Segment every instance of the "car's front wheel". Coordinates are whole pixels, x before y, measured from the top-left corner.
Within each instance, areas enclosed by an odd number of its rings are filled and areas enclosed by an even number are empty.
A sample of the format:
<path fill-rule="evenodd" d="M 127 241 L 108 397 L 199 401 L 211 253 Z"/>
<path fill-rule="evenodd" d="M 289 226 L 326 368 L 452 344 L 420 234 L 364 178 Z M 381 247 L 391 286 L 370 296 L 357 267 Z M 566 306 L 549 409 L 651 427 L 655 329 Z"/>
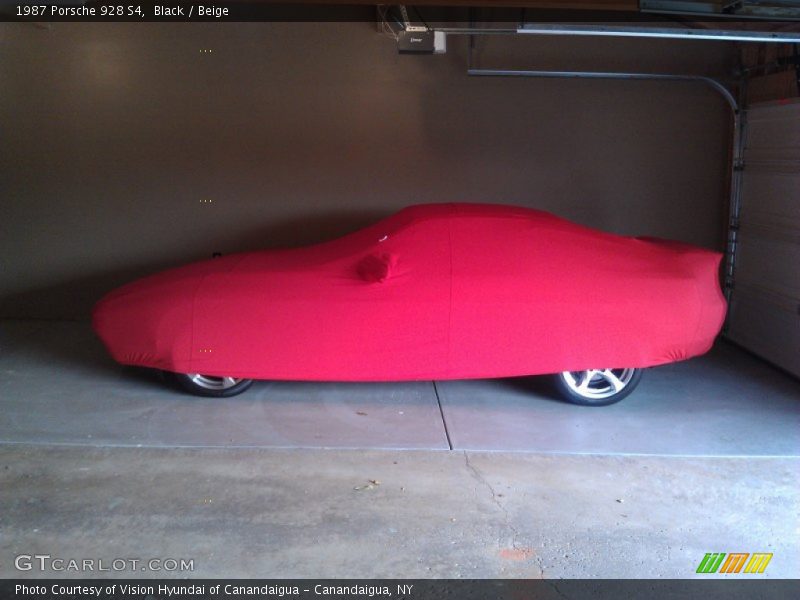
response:
<path fill-rule="evenodd" d="M 554 376 L 556 388 L 564 399 L 575 404 L 587 406 L 605 406 L 618 402 L 630 394 L 638 384 L 642 375 L 642 369 L 592 369 L 583 371 L 565 371 Z"/>
<path fill-rule="evenodd" d="M 228 397 L 236 395 L 245 391 L 253 384 L 253 380 L 240 378 L 214 376 L 195 373 L 184 374 L 176 373 L 171 374 L 180 387 L 195 395 L 207 397 Z"/>

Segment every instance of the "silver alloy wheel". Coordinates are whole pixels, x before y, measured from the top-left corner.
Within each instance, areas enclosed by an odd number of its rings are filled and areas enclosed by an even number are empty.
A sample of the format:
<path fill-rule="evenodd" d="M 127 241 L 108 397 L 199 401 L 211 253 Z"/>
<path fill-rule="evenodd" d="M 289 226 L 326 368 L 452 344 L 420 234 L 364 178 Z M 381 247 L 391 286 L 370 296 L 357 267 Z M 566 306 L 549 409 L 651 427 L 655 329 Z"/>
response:
<path fill-rule="evenodd" d="M 192 382 L 200 387 L 210 390 L 226 390 L 234 386 L 244 380 L 242 378 L 210 376 L 197 373 L 187 374 L 187 375 Z"/>
<path fill-rule="evenodd" d="M 592 369 L 584 371 L 566 371 L 561 373 L 561 377 L 565 384 L 576 394 L 586 399 L 599 400 L 611 397 L 622 391 L 629 384 L 637 369 Z"/>

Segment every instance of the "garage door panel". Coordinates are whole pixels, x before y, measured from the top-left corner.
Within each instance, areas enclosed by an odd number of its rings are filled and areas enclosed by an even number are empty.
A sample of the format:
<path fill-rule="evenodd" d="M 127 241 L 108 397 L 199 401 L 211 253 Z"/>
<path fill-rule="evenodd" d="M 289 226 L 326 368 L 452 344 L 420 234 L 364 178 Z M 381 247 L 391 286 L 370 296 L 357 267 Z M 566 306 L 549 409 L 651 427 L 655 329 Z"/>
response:
<path fill-rule="evenodd" d="M 735 284 L 731 301 L 728 337 L 777 365 L 800 377 L 800 103 L 752 107 L 749 111 L 741 215 L 735 274 Z"/>
<path fill-rule="evenodd" d="M 767 358 L 776 365 L 795 374 L 800 373 L 800 362 L 797 350 L 800 345 L 800 321 L 790 305 L 781 298 L 757 289 L 745 287 L 737 290 L 737 294 L 731 305 L 731 325 L 730 336 L 743 346 L 757 354 Z"/>
<path fill-rule="evenodd" d="M 783 229 L 793 229 L 796 236 L 800 225 L 800 172 L 779 171 L 757 168 L 753 168 L 748 164 L 743 193 L 745 198 L 758 198 L 758 203 L 754 205 L 747 205 L 742 207 L 742 216 L 747 219 L 742 224 L 745 230 L 749 227 L 759 225 Z"/>
<path fill-rule="evenodd" d="M 765 289 L 782 296 L 800 301 L 800 266 L 797 262 L 798 245 L 777 239 L 770 239 L 765 235 L 752 236 L 742 236 L 740 248 L 740 259 L 737 266 L 737 278 L 736 283 L 737 293 L 740 289 L 749 288 Z"/>
<path fill-rule="evenodd" d="M 751 108 L 748 112 L 747 159 L 754 163 L 764 161 L 773 162 L 780 162 L 800 159 L 800 109 L 798 104 L 761 105 Z"/>

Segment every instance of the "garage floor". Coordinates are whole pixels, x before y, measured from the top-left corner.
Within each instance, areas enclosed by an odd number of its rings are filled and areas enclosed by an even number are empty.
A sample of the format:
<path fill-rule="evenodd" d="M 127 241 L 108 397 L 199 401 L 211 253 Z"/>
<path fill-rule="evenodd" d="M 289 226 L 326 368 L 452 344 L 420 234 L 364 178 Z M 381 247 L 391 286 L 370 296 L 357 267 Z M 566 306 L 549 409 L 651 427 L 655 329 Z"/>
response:
<path fill-rule="evenodd" d="M 110 360 L 85 323 L 16 321 L 2 324 L 0 375 L 3 393 L 0 403 L 0 442 L 92 444 L 103 446 L 199 446 L 203 447 L 452 449 L 562 453 L 715 456 L 800 456 L 800 383 L 734 347 L 724 343 L 702 358 L 648 370 L 636 392 L 619 404 L 600 408 L 579 407 L 560 401 L 549 388 L 547 378 L 372 384 L 258 382 L 242 396 L 222 400 L 195 398 L 170 387 L 149 371 L 119 367 Z"/>
<path fill-rule="evenodd" d="M 0 324 L 0 561 L 0 577 L 38 575 L 13 570 L 13 557 L 23 552 L 112 559 L 119 556 L 195 558 L 194 576 L 275 577 L 692 577 L 705 552 L 774 552 L 765 577 L 795 577 L 800 563 L 800 383 L 730 345 L 721 344 L 705 357 L 648 371 L 636 393 L 616 406 L 595 409 L 572 406 L 554 398 L 543 379 L 375 384 L 258 383 L 243 396 L 225 400 L 195 399 L 168 388 L 151 373 L 119 367 L 109 360 L 85 323 L 8 321 Z"/>

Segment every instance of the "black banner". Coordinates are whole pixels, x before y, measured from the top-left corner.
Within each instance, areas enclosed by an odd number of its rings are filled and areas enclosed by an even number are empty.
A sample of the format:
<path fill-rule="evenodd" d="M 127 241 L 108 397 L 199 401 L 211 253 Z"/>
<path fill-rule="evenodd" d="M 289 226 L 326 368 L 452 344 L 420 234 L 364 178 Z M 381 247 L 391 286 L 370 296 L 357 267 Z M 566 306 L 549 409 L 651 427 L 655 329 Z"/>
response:
<path fill-rule="evenodd" d="M 658 599 L 748 600 L 798 597 L 800 593 L 800 580 L 743 580 L 716 576 L 712 579 L 672 580 L 493 580 L 343 580 L 255 579 L 233 580 L 166 580 L 144 579 L 139 580 L 75 579 L 0 580 L 0 597 L 4 600 L 265 600 L 298 599 L 307 600 L 383 599 L 404 600 L 450 599 L 455 600 L 489 599 L 496 600 L 576 600 L 584 598 L 619 600 L 639 598 Z"/>
<path fill-rule="evenodd" d="M 24 1 L 0 0 L 0 21 L 62 22 L 67 21 L 98 22 L 240 22 L 258 21 L 279 22 L 323 22 L 328 21 L 351 22 L 360 21 L 375 22 L 377 18 L 377 5 L 381 4 L 382 15 L 401 19 L 397 6 L 390 3 L 335 4 L 331 2 L 317 4 L 301 2 L 291 3 L 251 2 L 210 2 L 110 0 L 101 1 L 63 0 Z M 537 8 L 503 7 L 500 1 L 489 7 L 446 7 L 426 5 L 410 8 L 407 13 L 414 24 L 465 24 L 471 21 L 486 23 L 498 22 L 519 23 L 524 21 L 549 22 L 623 22 L 628 23 L 670 21 L 665 15 L 621 11 L 544 9 Z M 735 18 L 718 19 L 712 13 L 701 18 L 707 22 L 718 20 L 728 24 L 735 23 Z"/>

